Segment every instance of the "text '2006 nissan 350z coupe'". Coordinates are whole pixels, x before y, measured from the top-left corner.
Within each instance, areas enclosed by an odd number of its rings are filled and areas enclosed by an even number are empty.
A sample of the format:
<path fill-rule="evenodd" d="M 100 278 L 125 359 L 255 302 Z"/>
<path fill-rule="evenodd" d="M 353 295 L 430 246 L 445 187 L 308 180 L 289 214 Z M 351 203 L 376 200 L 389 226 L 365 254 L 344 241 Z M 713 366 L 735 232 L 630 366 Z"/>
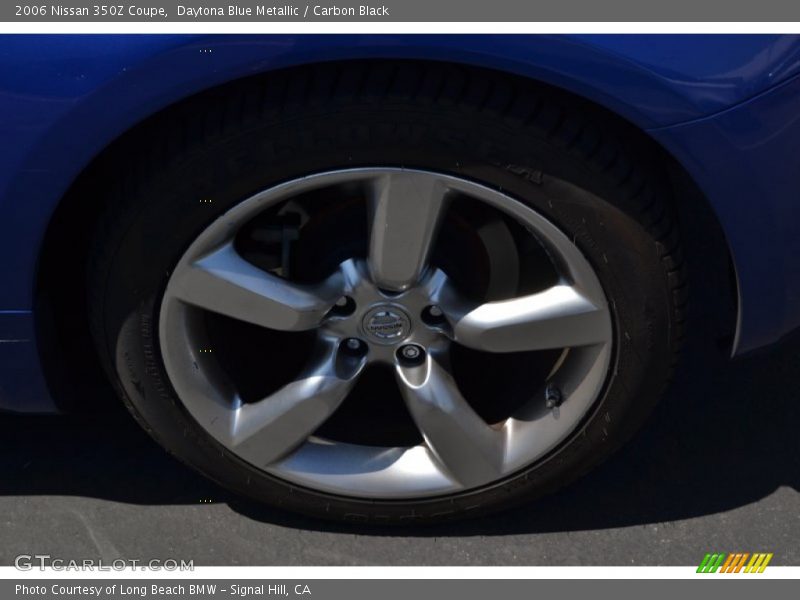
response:
<path fill-rule="evenodd" d="M 238 35 L 51 36 L 19 35 L 0 40 L 0 409 L 26 413 L 64 413 L 87 401 L 86 382 L 108 379 L 138 422 L 174 456 L 235 492 L 272 505 L 320 517 L 404 523 L 460 518 L 513 506 L 564 486 L 605 459 L 640 427 L 669 384 L 683 340 L 698 333 L 686 316 L 692 301 L 725 318 L 718 345 L 730 357 L 767 346 L 800 324 L 800 39 L 792 36 Z M 695 278 L 714 293 L 691 295 Z"/>

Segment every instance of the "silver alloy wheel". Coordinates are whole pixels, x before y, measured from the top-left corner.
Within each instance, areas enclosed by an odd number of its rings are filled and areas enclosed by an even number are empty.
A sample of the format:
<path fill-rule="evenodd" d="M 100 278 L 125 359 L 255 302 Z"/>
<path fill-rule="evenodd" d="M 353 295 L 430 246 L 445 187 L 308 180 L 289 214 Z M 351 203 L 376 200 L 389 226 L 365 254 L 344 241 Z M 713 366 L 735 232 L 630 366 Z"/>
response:
<path fill-rule="evenodd" d="M 442 495 L 493 483 L 543 458 L 578 427 L 600 393 L 609 369 L 612 341 L 611 315 L 600 282 L 580 250 L 555 226 L 534 210 L 502 193 L 467 180 L 426 171 L 385 168 L 363 168 L 327 172 L 290 181 L 256 194 L 219 217 L 194 241 L 176 265 L 164 293 L 159 320 L 160 347 L 166 370 L 176 393 L 195 420 L 226 448 L 251 464 L 285 480 L 320 491 L 361 498 L 400 499 Z M 297 284 L 257 268 L 238 255 L 232 240 L 242 226 L 261 212 L 302 193 L 354 182 L 368 188 L 370 235 L 367 260 L 347 259 L 329 278 L 314 285 Z M 559 283 L 532 295 L 474 305 L 458 294 L 445 273 L 427 265 L 443 213 L 457 193 L 481 201 L 519 222 L 545 247 L 560 275 Z M 301 376 L 259 402 L 244 403 L 216 361 L 208 359 L 199 308 L 277 331 L 317 331 L 316 349 Z M 492 353 L 564 349 L 544 388 L 531 391 L 529 400 L 501 424 L 488 425 L 465 400 L 449 369 L 448 350 L 453 343 Z M 369 362 L 392 364 L 403 399 L 424 441 L 415 447 L 364 446 L 321 438 L 314 433 L 340 406 Z M 346 297 L 356 307 L 346 316 L 332 309 Z M 421 315 L 430 308 L 442 317 L 432 323 Z M 557 388 L 558 402 L 546 397 Z"/>

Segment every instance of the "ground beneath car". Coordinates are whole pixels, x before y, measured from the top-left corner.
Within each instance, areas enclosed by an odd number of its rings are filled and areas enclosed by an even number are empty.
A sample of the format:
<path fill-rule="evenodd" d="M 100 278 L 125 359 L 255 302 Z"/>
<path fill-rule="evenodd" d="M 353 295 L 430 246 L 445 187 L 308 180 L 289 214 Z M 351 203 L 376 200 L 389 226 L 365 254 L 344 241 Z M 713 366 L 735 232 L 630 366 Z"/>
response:
<path fill-rule="evenodd" d="M 707 551 L 774 552 L 773 565 L 800 564 L 800 339 L 796 336 L 763 353 L 730 363 L 714 350 L 710 335 L 688 347 L 674 386 L 644 431 L 606 464 L 564 491 L 518 510 L 478 521 L 407 530 L 321 523 L 268 510 L 233 497 L 171 459 L 117 408 L 92 416 L 52 417 L 0 416 L 0 564 L 10 565 L 18 554 L 49 554 L 57 558 L 131 559 L 178 558 L 206 565 L 697 565 Z"/>

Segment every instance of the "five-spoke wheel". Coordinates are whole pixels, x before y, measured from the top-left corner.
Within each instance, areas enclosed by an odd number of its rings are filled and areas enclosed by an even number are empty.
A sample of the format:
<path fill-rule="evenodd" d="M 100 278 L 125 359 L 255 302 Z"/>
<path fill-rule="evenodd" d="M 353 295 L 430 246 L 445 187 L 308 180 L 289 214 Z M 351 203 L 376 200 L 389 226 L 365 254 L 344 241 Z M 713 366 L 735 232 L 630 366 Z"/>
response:
<path fill-rule="evenodd" d="M 419 170 L 366 168 L 324 173 L 285 183 L 249 198 L 211 224 L 186 251 L 171 276 L 164 296 L 159 327 L 162 353 L 171 382 L 192 416 L 218 441 L 249 463 L 290 481 L 319 490 L 370 498 L 415 497 L 441 494 L 488 484 L 540 459 L 575 428 L 598 395 L 606 377 L 612 341 L 611 319 L 603 290 L 593 270 L 576 246 L 543 216 L 496 190 L 451 176 Z M 312 191 L 324 191 L 332 203 L 343 186 L 361 191 L 368 213 L 366 256 L 346 259 L 324 280 L 314 283 L 298 283 L 250 264 L 236 249 L 237 232 L 260 213 Z M 559 277 L 551 286 L 523 295 L 478 304 L 463 295 L 450 275 L 430 262 L 446 212 L 469 198 L 516 222 L 547 250 Z M 306 366 L 299 375 L 266 397 L 245 403 L 217 364 L 201 360 L 202 343 L 196 316 L 198 310 L 215 312 L 258 327 L 276 330 L 317 332 Z M 559 349 L 562 354 L 546 381 L 500 422 L 488 423 L 468 402 L 449 365 L 453 344 L 486 353 L 512 353 Z M 404 403 L 422 437 L 422 443 L 411 447 L 357 445 L 314 435 L 343 403 L 366 368 L 377 363 L 392 366 Z M 556 407 L 547 398 L 554 388 L 560 397 Z"/>
<path fill-rule="evenodd" d="M 667 173 L 647 139 L 604 110 L 555 89 L 494 72 L 430 61 L 335 61 L 237 81 L 176 106 L 120 141 L 104 160 L 107 170 L 88 206 L 105 206 L 90 247 L 88 316 L 101 361 L 135 419 L 172 454 L 230 490 L 263 503 L 317 517 L 401 524 L 474 516 L 520 504 L 564 486 L 604 460 L 639 428 L 665 390 L 683 335 L 686 280 Z"/>

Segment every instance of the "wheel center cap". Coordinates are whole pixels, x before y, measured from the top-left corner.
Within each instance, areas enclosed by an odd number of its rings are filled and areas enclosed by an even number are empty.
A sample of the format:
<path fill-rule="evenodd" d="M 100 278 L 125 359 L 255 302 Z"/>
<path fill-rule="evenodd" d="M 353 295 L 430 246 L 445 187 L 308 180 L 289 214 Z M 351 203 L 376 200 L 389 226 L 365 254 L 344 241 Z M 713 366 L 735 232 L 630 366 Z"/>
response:
<path fill-rule="evenodd" d="M 362 328 L 367 337 L 378 343 L 385 344 L 391 344 L 405 339 L 411 333 L 411 321 L 405 311 L 395 305 L 379 305 L 368 311 L 362 319 Z"/>

